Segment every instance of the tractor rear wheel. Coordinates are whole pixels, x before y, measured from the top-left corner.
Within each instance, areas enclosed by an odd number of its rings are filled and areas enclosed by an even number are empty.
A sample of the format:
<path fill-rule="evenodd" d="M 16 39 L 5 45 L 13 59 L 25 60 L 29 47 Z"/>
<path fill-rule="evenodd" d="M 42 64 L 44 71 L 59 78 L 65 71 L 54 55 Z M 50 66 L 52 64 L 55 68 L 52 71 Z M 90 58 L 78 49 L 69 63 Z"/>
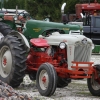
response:
<path fill-rule="evenodd" d="M 68 85 L 71 81 L 71 79 L 66 78 L 62 78 L 58 76 L 57 87 L 59 88 L 63 88 L 67 86 L 68 86 Z"/>
<path fill-rule="evenodd" d="M 25 65 L 26 58 L 26 54 L 24 53 L 26 53 L 24 44 L 22 44 L 21 39 L 18 38 L 14 36 L 8 35 L 3 38 L 2 39 L 0 42 L 0 80 L 5 81 L 3 82 L 7 83 L 13 87 L 18 87 L 23 80 L 24 76 L 25 76 L 26 64 Z"/>
<path fill-rule="evenodd" d="M 30 80 L 33 80 L 31 81 L 36 80 L 36 71 L 33 71 L 28 73 Z"/>
<path fill-rule="evenodd" d="M 57 83 L 57 74 L 53 66 L 54 65 L 52 65 L 49 63 L 46 63 L 42 64 L 39 68 L 37 72 L 36 81 L 38 90 L 41 95 L 45 96 L 49 96 L 53 95 L 53 94 L 55 91 Z"/>
<path fill-rule="evenodd" d="M 11 31 L 13 31 L 11 27 L 8 25 L 2 22 L 0 22 L 0 37 L 8 35 Z"/>
<path fill-rule="evenodd" d="M 92 74 L 92 77 L 88 79 L 87 78 L 87 83 L 89 91 L 90 91 L 93 96 L 100 96 L 100 79 L 96 80 L 94 76 L 94 74 Z M 100 76 L 100 71 L 98 71 L 98 75 Z"/>

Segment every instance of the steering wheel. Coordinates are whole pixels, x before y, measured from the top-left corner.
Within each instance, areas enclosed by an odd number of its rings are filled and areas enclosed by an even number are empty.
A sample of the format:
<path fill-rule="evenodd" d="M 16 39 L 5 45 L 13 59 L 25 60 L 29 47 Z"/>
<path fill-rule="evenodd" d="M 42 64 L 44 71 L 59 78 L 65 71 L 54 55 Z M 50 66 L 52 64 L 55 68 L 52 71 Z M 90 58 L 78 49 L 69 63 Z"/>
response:
<path fill-rule="evenodd" d="M 21 11 L 23 12 L 18 13 L 18 20 L 22 21 L 20 22 L 25 22 L 25 20 L 23 20 L 27 17 L 26 16 L 24 12 L 26 11 Z M 21 14 L 22 14 L 22 15 L 21 16 Z"/>
<path fill-rule="evenodd" d="M 24 12 L 26 11 L 23 11 L 19 13 L 18 14 L 19 17 L 22 13 L 23 14 L 23 18 L 26 18 L 26 16 Z"/>
<path fill-rule="evenodd" d="M 53 32 L 59 32 L 61 34 L 65 34 L 64 30 L 56 29 L 47 29 L 49 30 L 45 30 L 42 34 L 43 36 L 47 37 L 51 35 L 52 35 Z"/>

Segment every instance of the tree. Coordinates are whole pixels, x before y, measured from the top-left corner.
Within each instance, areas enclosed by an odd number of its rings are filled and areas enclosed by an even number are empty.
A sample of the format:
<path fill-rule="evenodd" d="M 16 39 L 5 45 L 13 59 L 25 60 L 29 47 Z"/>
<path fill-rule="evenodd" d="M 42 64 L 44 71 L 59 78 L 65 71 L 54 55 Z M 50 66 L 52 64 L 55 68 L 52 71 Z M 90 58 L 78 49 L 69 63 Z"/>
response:
<path fill-rule="evenodd" d="M 66 2 L 66 0 L 8 0 L 9 1 L 4 0 L 5 8 L 14 9 L 16 8 L 16 4 L 17 5 L 19 9 L 26 9 L 32 16 L 33 17 L 36 19 L 44 19 L 46 17 L 50 17 L 54 20 L 52 21 L 57 21 L 59 20 L 60 22 L 61 18 L 61 5 L 65 2 L 67 3 L 67 5 L 65 11 L 65 13 L 70 12 L 74 12 L 74 9 L 76 1 L 79 1 L 77 0 L 67 0 L 68 1 Z"/>
<path fill-rule="evenodd" d="M 62 0 L 56 0 L 58 1 L 54 0 L 28 0 L 28 11 L 32 12 L 34 13 L 30 13 L 37 19 L 44 19 L 47 15 L 47 17 L 49 16 L 53 17 L 51 18 L 57 20 L 60 18 L 60 4 Z"/>

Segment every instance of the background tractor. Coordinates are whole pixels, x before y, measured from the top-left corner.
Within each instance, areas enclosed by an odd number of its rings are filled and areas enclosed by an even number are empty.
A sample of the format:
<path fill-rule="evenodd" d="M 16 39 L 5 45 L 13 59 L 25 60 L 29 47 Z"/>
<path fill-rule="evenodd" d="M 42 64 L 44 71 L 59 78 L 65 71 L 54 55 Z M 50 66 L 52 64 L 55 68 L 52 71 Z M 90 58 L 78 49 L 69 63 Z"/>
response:
<path fill-rule="evenodd" d="M 84 13 L 82 14 L 86 15 L 84 14 L 89 15 L 87 14 L 96 15 L 94 14 L 99 15 L 100 13 L 100 4 L 96 1 L 98 0 L 94 0 L 94 3 L 90 3 L 89 1 L 89 3 L 77 4 L 75 5 L 76 15 L 76 16 L 79 20 L 81 17 L 80 13 Z"/>
<path fill-rule="evenodd" d="M 66 33 L 67 34 L 71 33 L 71 34 L 75 33 L 79 34 L 81 33 L 82 35 L 82 27 L 78 25 L 72 25 L 67 23 L 68 21 L 66 14 L 64 14 L 64 8 L 66 4 L 64 3 L 61 8 L 62 16 L 62 23 L 50 22 L 43 20 L 43 21 L 32 19 L 29 14 L 29 13 L 24 10 L 18 10 L 17 6 L 15 10 L 13 9 L 2 9 L 0 13 L 0 20 L 1 18 L 0 22 L 2 22 L 1 24 L 3 24 L 2 26 L 4 26 L 4 24 L 2 23 L 4 23 L 10 26 L 12 29 L 17 30 L 17 31 L 22 33 L 29 39 L 36 37 L 40 36 L 38 35 L 40 34 L 47 29 L 57 28 L 58 29 L 64 30 Z M 4 29 L 0 28 L 0 32 L 3 34 L 5 34 L 1 31 Z"/>
<path fill-rule="evenodd" d="M 83 13 L 84 17 L 85 15 L 88 16 L 88 14 L 95 15 L 100 15 L 100 3 L 97 2 L 97 0 L 94 0 L 94 3 L 90 3 L 90 0 L 87 0 L 87 3 L 80 3 L 75 5 L 75 14 L 69 14 L 69 21 L 77 21 L 75 20 L 80 21 L 82 18 L 80 14 L 81 13 Z"/>

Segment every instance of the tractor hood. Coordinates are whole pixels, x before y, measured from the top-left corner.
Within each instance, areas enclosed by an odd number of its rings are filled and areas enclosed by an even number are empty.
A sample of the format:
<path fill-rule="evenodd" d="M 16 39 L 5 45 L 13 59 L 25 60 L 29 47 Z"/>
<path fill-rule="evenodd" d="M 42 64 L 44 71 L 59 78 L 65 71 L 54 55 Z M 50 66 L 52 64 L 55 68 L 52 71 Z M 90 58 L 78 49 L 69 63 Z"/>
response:
<path fill-rule="evenodd" d="M 79 31 L 80 34 L 81 27 L 79 25 L 67 24 L 52 22 L 45 21 L 35 20 L 28 20 L 25 26 L 24 34 L 28 39 L 28 37 L 32 38 L 36 38 L 42 33 L 46 30 L 51 29 L 57 29 L 64 30 L 66 34 L 70 34 L 68 33 L 72 30 L 75 31 Z"/>
<path fill-rule="evenodd" d="M 75 25 L 74 23 L 74 25 L 70 24 L 66 24 L 54 22 L 43 21 L 37 20 L 29 20 L 26 25 L 31 25 L 34 27 L 41 28 L 42 27 L 55 28 L 61 28 L 63 30 L 80 30 L 80 26 L 79 25 Z M 34 25 L 35 26 L 33 26 L 33 25 Z"/>
<path fill-rule="evenodd" d="M 66 42 L 66 44 L 72 45 L 78 43 L 87 42 L 91 44 L 92 44 L 92 43 L 91 39 L 88 38 L 82 35 L 77 35 L 63 34 L 55 34 L 51 35 L 49 37 L 45 37 L 49 44 L 52 45 L 59 45 L 61 41 L 62 42 Z"/>

